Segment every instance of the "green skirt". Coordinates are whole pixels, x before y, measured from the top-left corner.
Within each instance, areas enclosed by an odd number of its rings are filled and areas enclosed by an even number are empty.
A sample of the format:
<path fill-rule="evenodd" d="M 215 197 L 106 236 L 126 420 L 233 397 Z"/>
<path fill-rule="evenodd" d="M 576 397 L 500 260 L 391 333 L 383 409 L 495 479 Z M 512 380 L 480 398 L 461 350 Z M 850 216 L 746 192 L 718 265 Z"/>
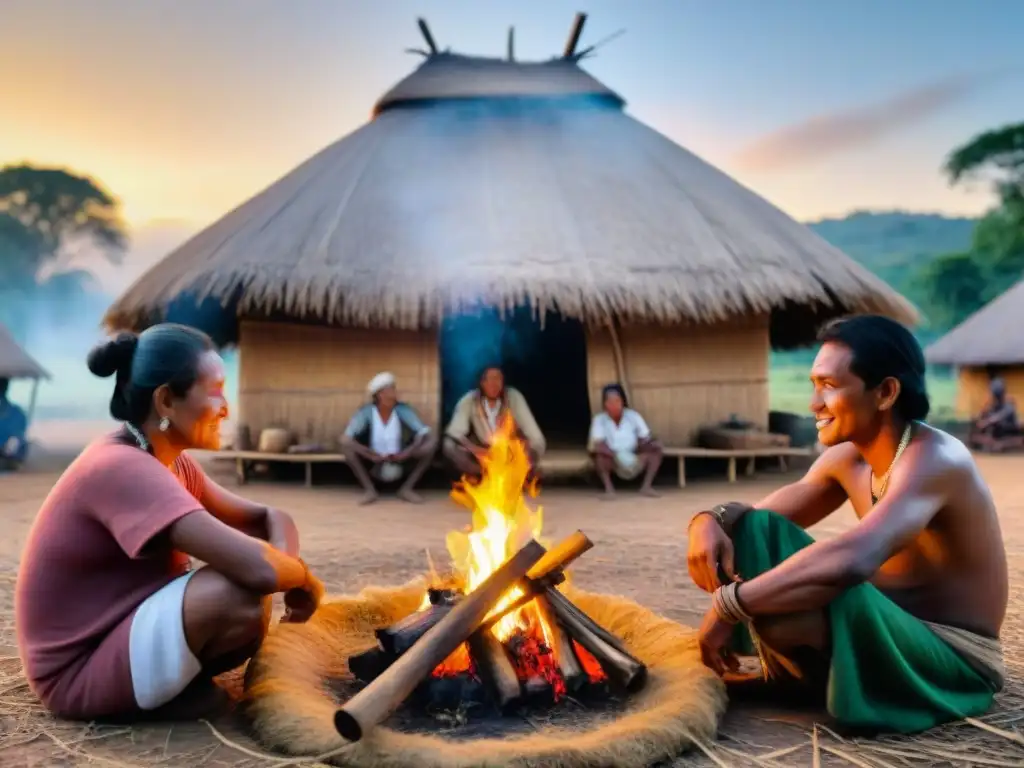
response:
<path fill-rule="evenodd" d="M 998 686 L 977 672 L 963 657 L 921 621 L 902 609 L 871 584 L 865 583 L 846 590 L 827 607 L 831 639 L 826 692 L 828 713 L 846 727 L 913 733 L 938 725 L 988 711 Z M 763 509 L 745 513 L 733 530 L 736 570 L 747 581 L 773 568 L 814 541 L 806 531 L 779 515 Z M 736 652 L 751 654 L 757 651 L 745 626 L 739 625 L 734 639 Z"/>

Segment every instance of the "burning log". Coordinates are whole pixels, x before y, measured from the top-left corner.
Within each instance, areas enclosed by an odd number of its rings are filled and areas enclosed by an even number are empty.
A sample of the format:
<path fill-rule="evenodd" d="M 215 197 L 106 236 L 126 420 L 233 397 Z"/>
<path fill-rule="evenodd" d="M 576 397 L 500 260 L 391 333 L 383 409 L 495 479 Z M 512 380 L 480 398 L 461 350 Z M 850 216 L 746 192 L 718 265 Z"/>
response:
<path fill-rule="evenodd" d="M 476 631 L 469 639 L 469 649 L 475 663 L 478 674 L 494 699 L 499 710 L 504 712 L 521 697 L 520 683 L 516 670 L 509 657 L 503 643 L 495 636 L 491 630 L 482 628 Z"/>
<path fill-rule="evenodd" d="M 375 647 L 363 652 L 349 657 L 348 662 L 349 670 L 355 678 L 364 682 L 370 682 L 384 672 L 394 662 L 394 657 L 379 647 Z"/>
<path fill-rule="evenodd" d="M 394 657 L 400 656 L 408 650 L 430 629 L 440 622 L 452 609 L 452 605 L 438 604 L 432 604 L 428 610 L 415 613 L 388 627 L 376 630 L 375 634 L 382 649 L 387 653 Z"/>
<path fill-rule="evenodd" d="M 536 597 L 538 611 L 550 634 L 551 651 L 564 679 L 567 692 L 575 694 L 588 680 L 588 676 L 577 658 L 572 646 L 572 642 L 561 627 L 546 595 L 540 595 Z"/>
<path fill-rule="evenodd" d="M 628 653 L 620 641 L 601 627 L 556 590 L 549 588 L 544 592 L 557 621 L 569 635 L 597 660 L 610 680 L 627 692 L 634 692 L 640 689 L 646 681 L 647 667 Z"/>
<path fill-rule="evenodd" d="M 521 580 L 542 557 L 545 549 L 532 540 L 492 573 L 471 593 L 427 631 L 414 645 L 383 673 L 353 697 L 335 713 L 335 726 L 339 734 L 349 741 L 358 741 L 364 734 L 392 714 L 423 680 L 478 629 L 489 611 L 512 586 Z"/>

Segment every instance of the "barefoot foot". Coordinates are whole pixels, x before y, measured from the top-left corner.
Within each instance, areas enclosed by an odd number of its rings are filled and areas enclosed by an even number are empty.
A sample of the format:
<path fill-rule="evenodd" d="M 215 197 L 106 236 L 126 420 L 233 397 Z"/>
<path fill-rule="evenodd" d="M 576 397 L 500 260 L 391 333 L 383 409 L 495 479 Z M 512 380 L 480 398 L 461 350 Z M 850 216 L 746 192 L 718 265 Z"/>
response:
<path fill-rule="evenodd" d="M 611 501 L 616 498 L 616 494 L 613 488 L 609 488 L 604 491 L 600 497 L 601 501 Z"/>
<path fill-rule="evenodd" d="M 372 504 L 376 502 L 379 498 L 379 494 L 375 491 L 368 491 L 361 498 L 358 503 L 363 506 Z"/>
<path fill-rule="evenodd" d="M 421 504 L 424 502 L 424 498 L 411 489 L 401 488 L 397 492 L 397 497 L 402 500 L 412 504 Z"/>
<path fill-rule="evenodd" d="M 650 498 L 658 498 L 662 495 L 649 486 L 644 486 L 639 489 L 639 495 Z"/>

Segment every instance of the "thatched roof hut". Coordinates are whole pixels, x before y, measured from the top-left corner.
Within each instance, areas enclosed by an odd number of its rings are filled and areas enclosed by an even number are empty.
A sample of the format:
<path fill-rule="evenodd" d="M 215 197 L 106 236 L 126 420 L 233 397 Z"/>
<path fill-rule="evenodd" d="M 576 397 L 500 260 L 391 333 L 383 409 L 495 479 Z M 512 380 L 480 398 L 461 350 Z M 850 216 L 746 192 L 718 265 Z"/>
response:
<path fill-rule="evenodd" d="M 50 374 L 18 344 L 13 335 L 4 325 L 0 324 L 0 378 L 7 379 L 50 379 Z"/>
<path fill-rule="evenodd" d="M 590 390 L 604 380 L 629 376 L 639 398 L 648 365 L 664 368 L 658 357 L 717 354 L 724 348 L 686 350 L 698 338 L 730 344 L 722 329 L 742 327 L 755 336 L 753 374 L 763 392 L 732 408 L 761 421 L 767 410 L 767 345 L 791 346 L 809 342 L 819 321 L 841 314 L 874 311 L 912 323 L 916 311 L 889 286 L 771 204 L 624 111 L 625 100 L 579 67 L 579 19 L 564 55 L 540 63 L 440 53 L 429 35 L 425 62 L 378 100 L 370 123 L 334 143 L 185 243 L 140 278 L 108 311 L 108 325 L 140 328 L 161 318 L 183 298 L 218 301 L 228 309 L 232 329 L 241 318 L 242 377 L 244 420 L 251 421 L 256 393 L 290 386 L 309 391 L 307 367 L 303 386 L 268 380 L 265 367 L 247 364 L 277 343 L 297 352 L 297 333 L 259 321 L 317 324 L 303 353 L 318 356 L 329 338 L 353 374 L 332 369 L 335 385 L 348 389 L 387 364 L 424 379 L 421 405 L 437 417 L 438 335 L 443 318 L 471 308 L 530 306 L 538 315 L 550 312 L 586 325 Z M 389 343 L 362 364 L 352 345 L 384 337 Z M 607 327 L 620 328 L 615 365 L 594 362 L 612 354 Z M 676 372 L 655 387 L 681 387 L 688 377 Z M 274 407 L 278 419 L 296 419 L 305 409 Z M 667 430 L 681 440 L 696 415 Z M 427 368 L 409 365 L 409 354 Z"/>
<path fill-rule="evenodd" d="M 992 376 L 997 374 L 1005 380 L 1008 392 L 1024 404 L 1024 337 L 1017 329 L 1024 327 L 1024 280 L 1022 280 L 970 316 L 925 350 L 926 360 L 931 364 L 957 366 L 959 376 L 957 402 L 957 414 L 968 419 L 980 412 L 989 395 L 989 382 Z"/>

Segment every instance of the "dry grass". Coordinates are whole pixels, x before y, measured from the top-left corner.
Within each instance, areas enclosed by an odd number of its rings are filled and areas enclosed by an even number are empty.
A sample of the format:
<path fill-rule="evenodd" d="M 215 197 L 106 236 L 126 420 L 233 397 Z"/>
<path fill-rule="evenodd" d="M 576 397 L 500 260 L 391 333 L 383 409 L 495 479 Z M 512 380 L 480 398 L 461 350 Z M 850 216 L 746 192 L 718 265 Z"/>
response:
<path fill-rule="evenodd" d="M 1024 572 L 1024 501 L 1018 492 L 1024 458 L 987 456 L 979 461 L 1001 511 L 1010 562 L 1013 602 L 1003 631 L 1008 660 L 1009 683 L 992 712 L 980 719 L 948 725 L 919 736 L 845 740 L 829 730 L 818 712 L 736 705 L 724 718 L 717 741 L 698 743 L 700 751 L 679 759 L 672 765 L 737 766 L 868 766 L 872 768 L 930 766 L 1024 766 Z M 52 472 L 0 477 L 0 662 L 0 763 L 4 766 L 174 766 L 236 768 L 317 764 L 315 760 L 270 755 L 251 739 L 241 718 L 230 716 L 212 723 L 159 724 L 128 727 L 56 722 L 43 712 L 24 684 L 15 650 L 12 608 L 15 566 L 31 519 L 56 476 Z M 659 500 L 641 500 L 625 492 L 617 503 L 597 504 L 587 490 L 542 492 L 547 532 L 555 538 L 582 527 L 597 545 L 579 564 L 575 579 L 584 588 L 623 595 L 685 625 L 696 626 L 707 599 L 688 583 L 682 551 L 686 521 L 694 509 L 729 498 L 758 498 L 780 482 L 778 475 L 767 474 L 732 487 L 703 481 Z M 334 592 L 352 592 L 367 584 L 399 583 L 424 573 L 425 545 L 439 558 L 445 532 L 464 523 L 464 515 L 437 493 L 429 505 L 417 508 L 385 501 L 370 513 L 354 505 L 355 489 L 332 487 L 309 489 L 254 484 L 245 491 L 252 497 L 291 510 L 300 522 L 307 559 Z M 813 531 L 825 538 L 850 524 L 853 516 L 845 509 Z M 225 680 L 229 687 L 238 685 L 238 675 Z"/>

